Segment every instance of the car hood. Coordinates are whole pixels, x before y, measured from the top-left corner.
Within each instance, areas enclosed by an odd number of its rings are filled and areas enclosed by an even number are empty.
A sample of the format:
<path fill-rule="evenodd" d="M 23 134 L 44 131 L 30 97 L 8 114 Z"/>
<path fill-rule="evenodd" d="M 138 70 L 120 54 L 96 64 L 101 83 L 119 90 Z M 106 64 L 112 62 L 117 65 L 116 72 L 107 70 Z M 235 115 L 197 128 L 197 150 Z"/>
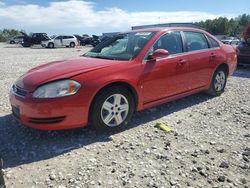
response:
<path fill-rule="evenodd" d="M 119 61 L 108 60 L 92 58 L 82 57 L 77 58 L 59 61 L 56 61 L 46 64 L 41 65 L 30 70 L 19 78 L 16 82 L 17 86 L 29 91 L 32 91 L 38 87 L 39 85 L 56 80 L 62 79 L 66 79 L 79 74 L 85 73 L 96 70 L 105 68 L 115 64 L 119 64 Z"/>

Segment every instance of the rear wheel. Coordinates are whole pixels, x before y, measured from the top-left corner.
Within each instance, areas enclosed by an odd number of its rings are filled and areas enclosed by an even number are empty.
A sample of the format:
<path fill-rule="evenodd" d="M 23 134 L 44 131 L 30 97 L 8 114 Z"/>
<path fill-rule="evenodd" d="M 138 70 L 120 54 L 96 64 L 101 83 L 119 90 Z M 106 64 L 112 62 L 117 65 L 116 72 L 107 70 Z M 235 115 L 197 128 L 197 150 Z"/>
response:
<path fill-rule="evenodd" d="M 54 43 L 50 42 L 48 45 L 48 48 L 54 48 Z"/>
<path fill-rule="evenodd" d="M 209 94 L 215 96 L 217 96 L 221 95 L 224 91 L 226 85 L 227 79 L 227 72 L 225 68 L 223 67 L 219 67 L 215 72 L 212 79 L 210 86 L 207 92 Z"/>
<path fill-rule="evenodd" d="M 135 108 L 135 105 L 133 97 L 130 92 L 126 89 L 122 87 L 110 87 L 101 92 L 95 99 L 92 105 L 92 107 L 90 113 L 90 119 L 92 127 L 98 131 L 110 131 L 119 129 L 125 127 L 128 123 L 132 116 Z"/>
<path fill-rule="evenodd" d="M 73 42 L 71 42 L 70 45 L 71 48 L 74 48 L 75 47 L 75 43 Z"/>

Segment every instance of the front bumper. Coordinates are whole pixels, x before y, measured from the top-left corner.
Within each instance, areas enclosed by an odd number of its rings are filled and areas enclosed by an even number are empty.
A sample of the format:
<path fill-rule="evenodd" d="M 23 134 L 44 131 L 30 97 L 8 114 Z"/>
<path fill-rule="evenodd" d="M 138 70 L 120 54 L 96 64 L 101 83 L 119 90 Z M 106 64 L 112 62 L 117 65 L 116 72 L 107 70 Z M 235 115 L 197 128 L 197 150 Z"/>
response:
<path fill-rule="evenodd" d="M 87 125 L 88 117 L 88 113 L 87 109 L 88 109 L 86 105 L 78 100 L 76 95 L 67 97 L 52 99 L 41 99 L 25 98 L 14 95 L 12 92 L 10 95 L 10 101 L 12 108 L 12 112 L 15 117 L 23 124 L 29 127 L 42 130 L 58 130 L 75 128 L 80 127 Z"/>
<path fill-rule="evenodd" d="M 47 44 L 41 43 L 42 48 L 43 47 L 47 47 Z"/>

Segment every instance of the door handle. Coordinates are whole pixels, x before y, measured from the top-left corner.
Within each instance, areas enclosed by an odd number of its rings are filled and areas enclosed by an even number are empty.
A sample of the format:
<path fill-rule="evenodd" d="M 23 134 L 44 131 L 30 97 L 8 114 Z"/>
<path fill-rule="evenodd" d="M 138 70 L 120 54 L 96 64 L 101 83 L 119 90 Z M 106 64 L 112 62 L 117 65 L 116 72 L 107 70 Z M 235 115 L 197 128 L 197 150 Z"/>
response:
<path fill-rule="evenodd" d="M 211 58 L 215 58 L 216 56 L 216 54 L 212 53 L 210 55 Z"/>
<path fill-rule="evenodd" d="M 178 63 L 178 65 L 183 66 L 186 64 L 187 60 L 183 59 L 180 59 Z"/>

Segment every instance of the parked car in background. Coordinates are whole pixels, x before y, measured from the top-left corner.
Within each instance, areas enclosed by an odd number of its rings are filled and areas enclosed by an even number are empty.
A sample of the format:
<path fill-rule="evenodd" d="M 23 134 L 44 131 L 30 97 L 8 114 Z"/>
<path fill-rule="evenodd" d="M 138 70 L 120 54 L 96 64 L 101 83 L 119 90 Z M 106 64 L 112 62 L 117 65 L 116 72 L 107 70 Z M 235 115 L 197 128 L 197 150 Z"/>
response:
<path fill-rule="evenodd" d="M 90 36 L 86 34 L 81 35 L 83 36 L 78 35 L 74 35 L 78 37 L 76 38 L 80 41 L 80 45 L 83 46 L 84 46 L 85 40 L 89 38 L 90 38 Z"/>
<path fill-rule="evenodd" d="M 42 41 L 41 45 L 44 47 L 48 48 L 61 47 L 70 47 L 72 48 L 76 46 L 77 42 L 77 38 L 73 35 L 54 35 L 50 40 Z"/>
<path fill-rule="evenodd" d="M 84 37 L 77 34 L 74 34 L 74 35 L 77 39 L 77 41 L 79 44 L 80 45 L 81 40 L 85 39 L 84 38 Z"/>
<path fill-rule="evenodd" d="M 237 45 L 241 42 L 240 41 L 237 37 L 228 37 L 226 38 L 221 40 L 221 42 L 225 43 L 223 44 L 228 44 L 236 46 Z"/>
<path fill-rule="evenodd" d="M 250 37 L 249 39 L 245 41 L 241 41 L 239 45 L 237 47 L 237 55 L 238 65 L 244 65 L 242 66 L 250 65 Z"/>
<path fill-rule="evenodd" d="M 11 44 L 19 44 L 23 42 L 24 36 L 17 36 L 12 38 L 9 40 L 10 45 Z"/>
<path fill-rule="evenodd" d="M 82 56 L 77 58 L 48 63 L 32 69 L 18 79 L 13 85 L 10 94 L 10 99 L 13 115 L 25 125 L 36 129 L 49 130 L 67 129 L 86 126 L 88 124 L 101 131 L 112 131 L 126 126 L 135 111 L 139 111 L 199 92 L 205 91 L 214 96 L 218 96 L 224 92 L 228 76 L 232 75 L 236 67 L 237 56 L 235 50 L 232 46 L 223 44 L 210 34 L 200 29 L 180 27 L 172 27 L 168 28 L 155 28 L 136 30 L 120 34 L 101 43 Z"/>
<path fill-rule="evenodd" d="M 100 36 L 92 35 L 92 37 L 87 36 L 80 41 L 80 45 L 84 46 L 87 45 L 92 45 L 94 47 L 100 43 L 101 41 L 99 37 Z"/>
<path fill-rule="evenodd" d="M 22 32 L 22 33 L 24 36 L 23 41 L 21 43 L 22 46 L 25 47 L 29 47 L 33 45 L 40 45 L 42 41 L 45 41 L 50 39 L 46 33 L 32 33 L 31 35 L 27 35 L 27 34 Z"/>

